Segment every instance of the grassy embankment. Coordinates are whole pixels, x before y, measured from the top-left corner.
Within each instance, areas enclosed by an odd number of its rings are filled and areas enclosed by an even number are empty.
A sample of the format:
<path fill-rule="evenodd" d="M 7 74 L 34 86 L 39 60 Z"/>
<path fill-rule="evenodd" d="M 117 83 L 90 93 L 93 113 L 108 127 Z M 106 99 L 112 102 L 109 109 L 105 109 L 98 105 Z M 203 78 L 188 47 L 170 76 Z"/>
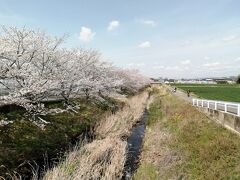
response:
<path fill-rule="evenodd" d="M 67 150 L 82 138 L 81 135 L 86 136 L 91 136 L 91 131 L 97 121 L 101 118 L 108 107 L 107 105 L 90 102 L 83 99 L 74 100 L 74 102 L 80 105 L 80 109 L 75 112 L 68 111 L 57 114 L 49 114 L 41 118 L 49 122 L 43 130 L 30 121 L 29 117 L 23 109 L 14 107 L 10 108 L 5 107 L 0 109 L 0 120 L 13 122 L 0 127 L 0 176 L 11 179 L 12 178 L 20 176 L 26 178 L 30 178 L 32 173 L 32 168 L 37 168 L 36 164 L 39 166 L 40 170 L 45 170 L 43 168 L 47 168 L 57 162 L 59 157 L 62 157 Z M 51 102 L 44 105 L 48 108 L 63 108 L 63 102 Z M 108 103 L 118 103 L 110 99 L 109 98 Z"/>
<path fill-rule="evenodd" d="M 114 114 L 108 115 L 104 118 L 103 117 L 97 126 L 96 125 L 95 132 L 96 138 L 93 142 L 86 144 L 72 152 L 71 151 L 65 160 L 51 170 L 47 172 L 43 179 L 46 180 L 56 180 L 60 179 L 64 180 L 71 179 L 79 179 L 83 180 L 94 179 L 120 179 L 122 178 L 124 166 L 126 158 L 126 154 L 127 138 L 133 125 L 138 121 L 142 114 L 146 105 L 148 94 L 145 90 L 144 92 L 125 100 L 126 104 L 123 109 L 121 109 Z"/>
<path fill-rule="evenodd" d="M 139 169 L 137 171 L 134 176 L 135 180 L 144 179 L 198 179 L 240 179 L 240 137 L 213 122 L 189 104 L 182 102 L 182 100 L 168 93 L 166 89 L 160 89 L 160 90 L 149 110 L 149 117 L 146 130 Z"/>
<path fill-rule="evenodd" d="M 240 102 L 240 95 L 239 97 L 240 91 L 240 85 L 234 84 L 233 85 L 229 84 L 173 84 L 173 86 L 175 86 L 185 91 L 189 90 L 197 96 L 202 98 L 214 100 L 218 100 L 234 102 Z"/>

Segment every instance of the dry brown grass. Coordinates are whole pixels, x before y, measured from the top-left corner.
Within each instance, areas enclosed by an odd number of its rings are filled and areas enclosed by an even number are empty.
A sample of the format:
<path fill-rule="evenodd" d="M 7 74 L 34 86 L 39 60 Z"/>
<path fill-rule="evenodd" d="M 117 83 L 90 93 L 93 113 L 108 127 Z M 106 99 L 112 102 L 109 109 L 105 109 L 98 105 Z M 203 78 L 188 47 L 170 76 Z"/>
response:
<path fill-rule="evenodd" d="M 64 180 L 71 179 L 75 180 L 79 179 L 83 180 L 92 179 L 104 179 L 108 180 L 115 179 L 121 179 L 125 161 L 126 155 L 126 147 L 127 145 L 126 138 L 122 138 L 128 136 L 132 127 L 138 120 L 142 116 L 147 100 L 148 96 L 148 92 L 145 91 L 129 99 L 125 100 L 127 105 L 121 110 L 113 114 L 106 116 L 106 118 L 102 119 L 96 128 L 96 132 L 97 140 L 95 140 L 91 143 L 85 145 L 78 150 L 76 150 L 70 153 L 63 162 L 51 170 L 47 172 L 43 179 L 46 180 Z"/>
<path fill-rule="evenodd" d="M 178 165 L 182 163 L 182 155 L 178 151 L 171 148 L 170 144 L 175 143 L 176 141 L 175 137 L 165 128 L 162 126 L 162 122 L 167 120 L 163 115 L 161 97 L 165 96 L 169 93 L 162 86 L 157 89 L 159 90 L 158 95 L 154 97 L 154 101 L 151 105 L 149 110 L 149 114 L 144 141 L 140 162 L 141 164 L 139 168 L 134 176 L 134 179 L 139 180 L 165 179 L 178 179 L 179 175 L 170 170 L 174 169 Z"/>
<path fill-rule="evenodd" d="M 47 173 L 43 179 L 46 180 L 60 180 L 58 179 L 64 180 L 71 179 L 75 180 L 82 179 L 80 180 L 97 179 L 119 179 L 121 178 L 125 160 L 125 156 L 126 142 L 122 141 L 117 138 L 106 138 L 102 140 L 96 140 L 84 146 L 79 150 L 74 151 L 69 154 L 65 161 L 64 161 L 58 166 L 47 172 Z"/>
<path fill-rule="evenodd" d="M 159 128 L 157 124 L 153 125 L 155 126 L 149 127 L 147 128 L 146 133 L 144 147 L 141 158 L 143 160 L 146 162 L 150 163 L 156 167 L 156 172 L 155 172 L 159 178 L 161 177 L 165 177 L 165 173 L 172 168 L 178 164 L 182 163 L 182 159 L 181 154 L 177 151 L 173 150 L 169 145 L 169 143 L 175 141 L 171 138 L 173 138 L 170 133 L 165 130 L 159 131 Z M 177 179 L 177 175 L 175 175 L 174 179 Z M 174 176 L 172 173 L 172 177 Z"/>
<path fill-rule="evenodd" d="M 146 105 L 148 94 L 145 90 L 144 92 L 127 100 L 126 101 L 126 106 L 121 110 L 120 110 L 114 114 L 108 116 L 100 121 L 99 125 L 96 128 L 96 132 L 97 138 L 114 137 L 120 137 L 120 138 L 128 136 L 130 131 L 132 127 L 139 119 L 142 115 L 145 107 L 146 107 Z"/>

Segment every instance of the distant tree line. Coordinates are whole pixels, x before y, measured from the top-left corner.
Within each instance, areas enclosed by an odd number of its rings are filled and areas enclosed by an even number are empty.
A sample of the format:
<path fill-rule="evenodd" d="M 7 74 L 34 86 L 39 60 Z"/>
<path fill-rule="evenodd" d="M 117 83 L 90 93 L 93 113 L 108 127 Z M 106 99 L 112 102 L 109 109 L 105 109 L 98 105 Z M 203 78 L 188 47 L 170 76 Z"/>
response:
<path fill-rule="evenodd" d="M 240 84 L 240 75 L 238 75 L 236 82 L 238 84 Z"/>

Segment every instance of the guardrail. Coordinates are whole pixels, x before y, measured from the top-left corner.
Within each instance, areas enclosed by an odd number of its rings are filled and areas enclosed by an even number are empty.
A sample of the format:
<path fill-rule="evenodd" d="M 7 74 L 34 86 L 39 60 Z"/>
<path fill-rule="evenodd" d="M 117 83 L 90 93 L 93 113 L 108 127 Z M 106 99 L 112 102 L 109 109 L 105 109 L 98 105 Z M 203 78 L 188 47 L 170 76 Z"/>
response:
<path fill-rule="evenodd" d="M 222 111 L 226 113 L 232 114 L 240 117 L 240 103 L 227 102 L 223 101 L 206 100 L 202 99 L 194 99 L 192 100 L 193 106 L 203 107 L 215 110 Z"/>

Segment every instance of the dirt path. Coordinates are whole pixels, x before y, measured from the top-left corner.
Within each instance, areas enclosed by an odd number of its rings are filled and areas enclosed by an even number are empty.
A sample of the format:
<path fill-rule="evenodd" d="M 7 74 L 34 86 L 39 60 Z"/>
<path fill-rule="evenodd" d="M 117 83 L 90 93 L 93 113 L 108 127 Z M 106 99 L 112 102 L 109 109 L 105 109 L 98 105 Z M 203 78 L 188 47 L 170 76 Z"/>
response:
<path fill-rule="evenodd" d="M 167 86 L 167 87 L 172 93 L 173 94 L 181 98 L 190 103 L 192 103 L 192 99 L 196 97 L 190 95 L 190 97 L 188 97 L 186 93 L 178 88 L 176 92 L 173 92 L 174 88 L 170 86 Z"/>

